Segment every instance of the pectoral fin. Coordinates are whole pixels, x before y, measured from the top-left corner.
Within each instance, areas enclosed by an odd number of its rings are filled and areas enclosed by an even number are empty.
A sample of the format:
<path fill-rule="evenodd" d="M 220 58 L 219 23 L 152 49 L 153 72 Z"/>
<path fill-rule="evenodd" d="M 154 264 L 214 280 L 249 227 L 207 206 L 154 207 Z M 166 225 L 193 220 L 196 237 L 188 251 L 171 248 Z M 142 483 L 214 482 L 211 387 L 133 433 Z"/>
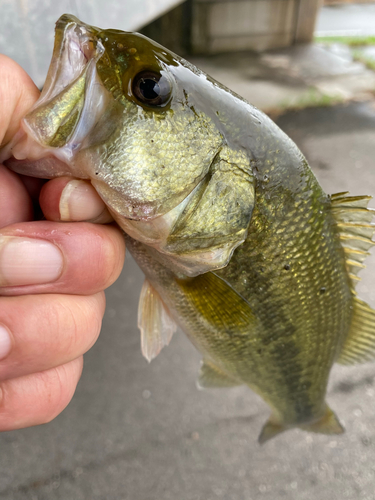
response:
<path fill-rule="evenodd" d="M 198 388 L 217 388 L 232 387 L 242 385 L 242 383 L 232 378 L 225 373 L 219 368 L 212 363 L 206 360 L 202 364 L 198 380 Z"/>
<path fill-rule="evenodd" d="M 168 345 L 177 327 L 175 323 L 157 291 L 153 287 L 146 278 L 141 291 L 138 310 L 138 326 L 141 331 L 141 349 L 143 355 L 149 362 L 156 357 L 164 346 Z"/>
<path fill-rule="evenodd" d="M 236 336 L 249 336 L 257 322 L 257 320 L 246 300 L 227 283 L 222 279 L 213 273 L 207 273 L 193 278 L 176 280 L 179 286 L 184 293 L 186 300 L 193 308 L 196 314 L 212 328 L 214 332 L 220 332 L 221 335 Z"/>
<path fill-rule="evenodd" d="M 375 359 L 375 312 L 367 303 L 356 297 L 354 297 L 354 307 L 351 325 L 348 336 L 342 348 L 341 352 L 337 361 L 338 363 L 347 365 L 372 361 Z"/>

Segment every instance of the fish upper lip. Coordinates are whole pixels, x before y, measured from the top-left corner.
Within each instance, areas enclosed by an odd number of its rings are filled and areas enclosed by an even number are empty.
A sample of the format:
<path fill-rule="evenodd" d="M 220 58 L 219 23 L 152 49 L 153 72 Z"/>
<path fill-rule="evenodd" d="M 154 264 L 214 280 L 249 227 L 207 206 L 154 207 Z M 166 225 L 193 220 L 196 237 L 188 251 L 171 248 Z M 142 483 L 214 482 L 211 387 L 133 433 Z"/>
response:
<path fill-rule="evenodd" d="M 97 62 L 103 54 L 105 50 L 101 42 L 92 31 L 78 21 L 66 22 L 60 30 L 62 38 L 59 43 L 55 45 L 51 67 L 48 73 L 45 86 L 40 97 L 23 121 L 25 132 L 37 143 L 44 147 L 53 149 L 53 154 L 68 164 L 75 152 L 79 150 L 89 132 L 99 118 L 108 100 L 108 93 L 104 88 L 97 74 L 96 67 Z M 58 109 L 60 98 L 64 100 L 64 95 L 72 85 L 76 85 L 82 78 L 84 87 L 82 103 L 78 120 L 64 144 L 60 146 L 50 146 L 48 137 L 41 137 L 37 129 L 43 130 L 42 126 L 35 126 L 34 119 L 38 120 L 38 109 L 51 105 L 51 110 Z M 61 118 L 61 125 L 77 109 L 73 108 L 71 113 Z"/>
<path fill-rule="evenodd" d="M 100 117 L 109 97 L 96 71 L 96 62 L 103 54 L 105 50 L 101 42 L 96 36 L 95 30 L 80 22 L 72 16 L 62 16 L 57 24 L 56 33 L 56 41 L 50 68 L 48 72 L 45 85 L 39 98 L 21 123 L 22 135 L 35 147 L 43 151 L 42 157 L 51 154 L 68 165 L 75 152 L 79 150 L 83 143 L 84 139 Z M 39 127 L 34 123 L 43 118 L 38 118 L 38 110 L 42 107 L 54 106 L 53 100 L 67 92 L 70 86 L 82 78 L 85 80 L 83 103 L 79 118 L 65 144 L 60 147 L 54 147 L 49 145 L 48 137 L 41 136 L 38 132 Z M 4 160 L 13 156 L 19 159 L 24 158 L 23 146 L 18 147 L 17 155 L 13 154 L 13 146 L 18 142 L 14 139 L 2 152 L 1 158 Z"/>
<path fill-rule="evenodd" d="M 47 75 L 46 82 L 39 99 L 33 109 L 37 106 L 48 102 L 62 92 L 65 87 L 80 77 L 90 63 L 95 63 L 101 57 L 104 52 L 104 48 L 101 42 L 87 26 L 77 20 L 74 20 L 66 26 L 60 44 L 54 47 L 53 59 L 56 59 L 51 65 L 50 69 Z"/>

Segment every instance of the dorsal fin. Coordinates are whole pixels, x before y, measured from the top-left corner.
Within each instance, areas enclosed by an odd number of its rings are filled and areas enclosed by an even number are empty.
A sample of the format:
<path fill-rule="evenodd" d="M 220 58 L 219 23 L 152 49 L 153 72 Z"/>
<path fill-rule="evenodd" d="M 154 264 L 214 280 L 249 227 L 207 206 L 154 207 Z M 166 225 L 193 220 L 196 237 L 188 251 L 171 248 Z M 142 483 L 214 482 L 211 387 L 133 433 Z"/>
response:
<path fill-rule="evenodd" d="M 352 282 L 352 287 L 353 291 L 358 280 L 357 273 L 366 266 L 362 263 L 369 254 L 368 251 L 375 243 L 371 240 L 375 232 L 375 225 L 371 224 L 374 214 L 374 210 L 366 208 L 372 196 L 349 196 L 347 192 L 344 192 L 331 195 L 332 213 L 334 217 L 339 231 L 339 235 L 341 243 L 345 252 L 347 269 Z"/>
<path fill-rule="evenodd" d="M 168 345 L 173 335 L 177 328 L 176 324 L 170 315 L 158 293 L 146 278 L 145 280 L 140 295 L 138 310 L 138 326 L 141 331 L 141 349 L 143 355 L 149 362 L 156 357 L 164 346 Z"/>
<path fill-rule="evenodd" d="M 349 332 L 339 356 L 337 362 L 341 364 L 350 364 L 363 363 L 369 361 L 373 361 L 375 358 L 375 312 L 367 303 L 354 296 L 353 313 L 352 320 Z"/>

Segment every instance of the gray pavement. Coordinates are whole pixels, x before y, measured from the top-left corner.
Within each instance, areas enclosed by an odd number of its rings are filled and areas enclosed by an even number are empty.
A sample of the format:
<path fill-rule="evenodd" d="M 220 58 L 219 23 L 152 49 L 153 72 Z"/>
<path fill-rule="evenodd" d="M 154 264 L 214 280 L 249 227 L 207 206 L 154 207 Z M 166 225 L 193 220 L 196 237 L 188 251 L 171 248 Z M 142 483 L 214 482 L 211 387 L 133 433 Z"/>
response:
<path fill-rule="evenodd" d="M 264 53 L 244 52 L 217 55 L 209 57 L 190 57 L 189 60 L 216 79 L 236 92 L 261 109 L 274 115 L 283 110 L 323 104 L 331 104 L 355 100 L 368 100 L 373 98 L 375 87 L 375 73 L 367 69 L 364 64 L 355 60 L 358 47 L 354 49 L 339 43 L 316 43 L 289 47 Z M 375 35 L 375 4 L 355 4 L 326 6 L 320 9 L 316 26 L 316 36 L 358 36 Z M 373 46 L 361 49 L 365 59 L 375 60 L 375 50 Z"/>
<path fill-rule="evenodd" d="M 121 279 L 107 291 L 108 306 L 101 335 L 97 343 L 85 357 L 85 368 L 74 399 L 65 411 L 49 425 L 0 434 L 0 499 L 5 500 L 275 500 L 375 500 L 375 364 L 351 367 L 334 367 L 327 399 L 348 430 L 342 437 L 308 434 L 298 430 L 289 431 L 261 447 L 257 443 L 257 436 L 269 413 L 267 406 L 247 388 L 198 391 L 195 385 L 200 357 L 182 333 L 176 334 L 170 345 L 150 365 L 141 357 L 136 322 L 137 302 L 143 276 L 132 259 L 128 258 Z M 279 118 L 280 126 L 294 138 L 307 157 L 327 193 L 349 190 L 354 194 L 375 193 L 374 142 L 375 106 L 370 102 L 330 108 L 312 109 L 289 113 Z M 358 289 L 361 297 L 375 306 L 375 256 L 369 262 Z"/>
<path fill-rule="evenodd" d="M 353 100 L 367 100 L 373 98 L 375 87 L 375 73 L 353 59 L 353 51 L 348 47 L 341 44 L 327 44 L 320 43 L 294 46 L 283 49 L 269 51 L 264 53 L 241 52 L 230 54 L 221 54 L 209 57 L 188 57 L 191 62 L 262 110 L 273 114 L 288 109 L 315 106 L 319 103 L 331 104 Z"/>

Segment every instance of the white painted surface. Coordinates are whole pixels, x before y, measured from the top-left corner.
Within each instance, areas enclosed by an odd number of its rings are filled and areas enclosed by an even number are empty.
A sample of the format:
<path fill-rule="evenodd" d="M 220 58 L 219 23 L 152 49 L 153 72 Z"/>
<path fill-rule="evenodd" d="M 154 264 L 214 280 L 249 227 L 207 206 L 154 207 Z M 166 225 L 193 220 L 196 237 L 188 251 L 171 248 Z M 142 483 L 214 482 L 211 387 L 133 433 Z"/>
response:
<path fill-rule="evenodd" d="M 269 49 L 283 47 L 292 44 L 295 36 L 295 26 L 297 9 L 299 0 L 222 0 L 218 1 L 212 0 L 196 0 L 193 19 L 192 44 L 195 53 L 215 53 L 248 50 L 263 51 Z"/>
<path fill-rule="evenodd" d="M 220 2 L 212 4 L 210 14 L 210 35 L 214 37 L 218 37 L 265 34 L 269 35 L 272 33 L 284 33 L 288 31 L 292 28 L 294 1 L 275 0 L 246 2 L 244 1 L 230 1 Z"/>
<path fill-rule="evenodd" d="M 114 28 L 129 31 L 135 31 L 153 20 L 183 1 L 180 0 L 57 0 L 0 0 L 0 51 L 18 62 L 31 76 L 38 86 L 42 87 L 52 54 L 55 21 L 64 13 L 72 13 L 84 22 L 104 28 Z"/>
<path fill-rule="evenodd" d="M 375 35 L 375 4 L 343 4 L 322 7 L 317 20 L 315 36 L 362 36 Z"/>

